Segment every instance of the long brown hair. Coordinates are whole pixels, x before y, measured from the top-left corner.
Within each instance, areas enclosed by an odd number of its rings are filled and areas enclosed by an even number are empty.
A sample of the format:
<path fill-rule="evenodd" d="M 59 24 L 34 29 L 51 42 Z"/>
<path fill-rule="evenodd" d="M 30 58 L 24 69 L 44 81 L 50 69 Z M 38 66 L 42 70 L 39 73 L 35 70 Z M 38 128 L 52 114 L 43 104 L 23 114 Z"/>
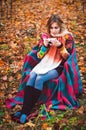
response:
<path fill-rule="evenodd" d="M 60 33 L 61 33 L 66 29 L 64 23 L 60 17 L 58 15 L 55 14 L 51 15 L 51 16 L 47 22 L 47 27 L 49 35 L 50 33 L 50 29 L 52 24 L 55 22 L 59 25 L 61 30 L 60 29 Z"/>

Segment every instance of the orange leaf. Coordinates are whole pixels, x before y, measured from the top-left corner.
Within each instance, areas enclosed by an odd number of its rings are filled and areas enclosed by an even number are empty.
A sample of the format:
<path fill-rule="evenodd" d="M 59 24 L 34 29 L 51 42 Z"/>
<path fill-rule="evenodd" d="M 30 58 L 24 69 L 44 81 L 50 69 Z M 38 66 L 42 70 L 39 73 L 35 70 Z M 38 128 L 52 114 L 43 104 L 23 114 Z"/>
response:
<path fill-rule="evenodd" d="M 84 73 L 86 72 L 86 67 L 81 67 L 81 72 L 85 72 Z"/>
<path fill-rule="evenodd" d="M 0 60 L 0 67 L 1 67 L 5 64 L 4 61 Z"/>
<path fill-rule="evenodd" d="M 18 74 L 17 77 L 18 80 L 21 79 L 21 74 Z"/>
<path fill-rule="evenodd" d="M 42 126 L 43 130 L 47 130 L 46 129 L 48 126 L 47 122 L 46 124 L 45 122 Z"/>

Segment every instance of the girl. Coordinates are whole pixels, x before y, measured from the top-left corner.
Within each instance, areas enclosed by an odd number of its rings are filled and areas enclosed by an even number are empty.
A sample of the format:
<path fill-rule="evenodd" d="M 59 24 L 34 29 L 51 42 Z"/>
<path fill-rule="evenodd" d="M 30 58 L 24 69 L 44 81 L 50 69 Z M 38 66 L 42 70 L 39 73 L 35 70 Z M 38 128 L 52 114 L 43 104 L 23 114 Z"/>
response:
<path fill-rule="evenodd" d="M 63 81 L 66 87 L 63 86 L 63 89 L 68 89 L 68 90 L 65 91 L 64 96 L 62 95 L 58 95 L 60 91 L 57 91 L 62 84 L 60 86 L 60 82 L 63 82 L 61 81 L 59 81 L 58 87 L 55 94 L 58 93 L 56 96 L 57 103 L 59 101 L 57 104 L 56 109 L 66 109 L 66 107 L 64 107 L 69 105 L 70 108 L 78 107 L 79 106 L 76 100 L 74 93 L 78 93 L 79 92 L 74 92 L 75 83 L 73 81 L 77 79 L 71 78 L 72 76 L 65 74 L 69 71 L 67 67 L 69 65 L 64 65 L 66 61 L 70 58 L 73 52 L 74 48 L 74 43 L 72 35 L 72 33 L 67 30 L 63 22 L 60 17 L 54 14 L 49 19 L 47 23 L 47 34 L 43 34 L 42 33 L 41 38 L 37 46 L 37 52 L 34 51 L 36 56 L 36 59 L 37 63 L 34 62 L 33 59 L 30 59 L 29 63 L 33 66 L 32 67 L 30 71 L 28 80 L 26 81 L 26 85 L 24 89 L 24 95 L 23 106 L 21 110 L 12 115 L 12 119 L 16 121 L 17 120 L 19 120 L 20 123 L 24 123 L 27 121 L 27 117 L 30 115 L 31 111 L 35 104 L 37 102 L 43 91 L 45 82 L 48 82 L 53 80 L 54 78 L 55 82 L 61 75 L 66 78 L 62 79 Z M 79 84 L 81 86 L 81 81 L 80 76 L 77 72 L 77 74 L 79 78 L 79 82 L 77 86 L 77 88 L 79 88 Z M 73 64 L 69 64 L 70 68 L 72 69 L 72 65 L 74 66 Z M 73 74 L 71 70 L 71 74 L 75 75 L 75 71 Z M 70 91 L 69 88 L 72 86 L 72 88 Z M 52 89 L 51 89 L 52 93 L 51 91 L 52 94 L 54 90 Z M 46 104 L 47 100 L 47 98 L 44 103 Z M 65 68 L 66 72 L 64 70 L 64 74 L 63 71 Z M 69 82 L 67 81 L 68 79 L 69 77 Z M 82 92 L 82 87 L 81 88 L 80 92 L 81 90 Z M 65 97 L 66 94 L 66 99 Z M 53 104 L 52 107 L 53 109 Z M 69 87 L 68 85 L 69 83 Z M 62 89 L 62 87 L 60 88 Z M 53 96 L 55 96 L 54 94 Z M 73 103 L 75 102 L 75 104 Z M 35 65 L 32 65 L 33 64 Z M 55 87 L 55 84 L 54 85 Z M 61 90 L 62 91 L 64 90 Z M 71 98 L 72 97 L 74 98 Z M 74 102 L 73 101 L 74 99 Z"/>

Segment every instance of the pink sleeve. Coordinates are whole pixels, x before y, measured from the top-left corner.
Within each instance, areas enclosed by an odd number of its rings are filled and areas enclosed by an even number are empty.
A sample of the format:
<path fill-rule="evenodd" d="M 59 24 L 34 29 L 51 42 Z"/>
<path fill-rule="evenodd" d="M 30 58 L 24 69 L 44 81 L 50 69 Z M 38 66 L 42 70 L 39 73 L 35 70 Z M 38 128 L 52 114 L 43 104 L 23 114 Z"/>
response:
<path fill-rule="evenodd" d="M 42 46 L 43 42 L 45 38 L 49 38 L 50 36 L 47 34 L 45 33 L 40 35 L 40 39 L 38 43 L 39 46 Z"/>

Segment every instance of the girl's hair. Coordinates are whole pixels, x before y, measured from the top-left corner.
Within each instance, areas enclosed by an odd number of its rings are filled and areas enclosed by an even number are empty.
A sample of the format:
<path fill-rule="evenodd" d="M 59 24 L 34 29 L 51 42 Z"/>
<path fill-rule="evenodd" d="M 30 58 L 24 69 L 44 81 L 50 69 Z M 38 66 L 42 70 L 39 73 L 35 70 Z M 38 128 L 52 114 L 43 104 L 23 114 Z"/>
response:
<path fill-rule="evenodd" d="M 62 20 L 58 15 L 54 14 L 52 15 L 51 16 L 47 22 L 48 33 L 50 34 L 50 29 L 52 24 L 55 22 L 59 25 L 61 30 L 60 29 L 60 33 L 61 33 L 66 30 L 66 28 Z"/>

